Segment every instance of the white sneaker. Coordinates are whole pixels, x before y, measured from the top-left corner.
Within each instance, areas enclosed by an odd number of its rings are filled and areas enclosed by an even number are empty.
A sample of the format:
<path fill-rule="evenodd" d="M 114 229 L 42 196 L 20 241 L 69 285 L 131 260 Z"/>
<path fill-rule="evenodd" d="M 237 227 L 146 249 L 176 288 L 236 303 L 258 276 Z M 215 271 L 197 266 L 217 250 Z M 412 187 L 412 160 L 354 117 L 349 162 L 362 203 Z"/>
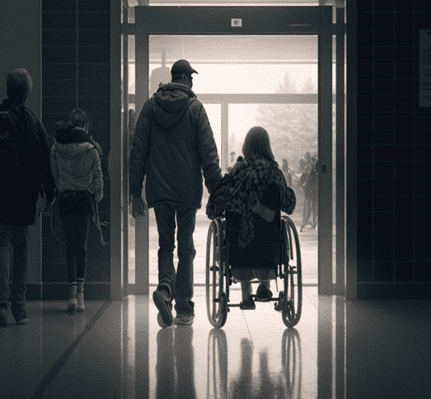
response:
<path fill-rule="evenodd" d="M 195 315 L 186 314 L 188 315 L 177 315 L 174 320 L 174 324 L 177 325 L 189 325 L 193 324 L 194 316 Z"/>
<path fill-rule="evenodd" d="M 77 311 L 79 312 L 83 312 L 85 310 L 84 297 L 84 292 L 82 291 L 78 291 L 77 294 L 77 298 L 78 306 Z"/>
<path fill-rule="evenodd" d="M 68 300 L 67 307 L 67 311 L 72 312 L 70 311 L 74 311 L 77 306 L 77 300 L 76 295 L 70 295 Z"/>

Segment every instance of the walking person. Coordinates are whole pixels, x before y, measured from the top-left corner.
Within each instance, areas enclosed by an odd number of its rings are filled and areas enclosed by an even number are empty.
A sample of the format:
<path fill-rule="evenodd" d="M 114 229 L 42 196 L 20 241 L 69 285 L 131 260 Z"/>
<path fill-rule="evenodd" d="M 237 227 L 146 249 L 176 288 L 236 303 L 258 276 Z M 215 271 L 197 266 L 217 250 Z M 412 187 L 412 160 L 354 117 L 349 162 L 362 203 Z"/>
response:
<path fill-rule="evenodd" d="M 311 164 L 313 165 L 313 169 L 308 173 L 306 181 L 303 186 L 306 205 L 306 209 L 301 226 L 300 232 L 302 232 L 308 222 L 314 230 L 316 228 L 317 220 L 318 189 L 318 177 L 319 163 L 316 158 L 312 157 L 311 160 Z M 308 221 L 312 215 L 312 222 Z"/>
<path fill-rule="evenodd" d="M 205 179 L 205 184 L 210 194 L 214 193 L 221 183 L 222 178 L 217 149 L 212 130 L 205 109 L 192 90 L 192 74 L 197 73 L 186 60 L 178 60 L 171 68 L 172 82 L 160 86 L 157 91 L 144 105 L 136 125 L 130 160 L 130 193 L 133 201 L 132 210 L 133 217 L 142 216 L 148 208 L 154 207 L 159 238 L 158 264 L 159 274 L 159 284 L 153 295 L 153 299 L 159 311 L 159 323 L 166 326 L 177 324 L 192 324 L 194 316 L 193 287 L 193 263 L 196 253 L 193 240 L 197 209 L 201 208 L 203 190 L 202 183 L 202 169 Z M 179 264 L 176 273 L 173 261 L 173 252 L 175 248 L 175 217 L 178 225 L 177 235 Z M 141 197 L 144 177 L 146 177 L 146 194 L 148 206 Z M 176 317 L 174 321 L 172 314 L 172 302 L 175 298 Z"/>
<path fill-rule="evenodd" d="M 69 286 L 69 292 L 67 306 L 67 311 L 84 311 L 84 286 L 87 267 L 87 252 L 90 218 L 92 218 L 100 233 L 102 245 L 105 245 L 100 227 L 97 210 L 98 204 L 103 199 L 103 177 L 99 153 L 96 146 L 92 142 L 88 133 L 88 121 L 85 112 L 77 108 L 70 112 L 67 126 L 56 130 L 56 142 L 51 149 L 51 167 L 58 191 L 58 205 L 60 217 L 62 221 L 66 244 L 66 256 Z"/>
<path fill-rule="evenodd" d="M 306 152 L 304 155 L 305 162 L 307 174 L 312 168 L 312 164 L 310 152 Z"/>
<path fill-rule="evenodd" d="M 55 185 L 50 166 L 50 154 L 47 134 L 42 122 L 24 105 L 31 94 L 33 82 L 30 75 L 26 69 L 15 69 L 7 75 L 7 91 L 8 99 L 4 100 L 0 108 L 0 189 L 2 194 L 0 198 L 0 326 L 7 326 L 7 310 L 11 299 L 10 310 L 17 324 L 27 324 L 28 316 L 25 309 L 26 299 L 26 283 L 29 266 L 30 243 L 29 236 L 29 227 L 35 223 L 43 209 L 44 215 L 49 215 L 50 209 L 55 200 Z M 9 243 L 13 250 L 13 265 L 10 264 L 9 249 Z M 9 285 L 9 272 L 12 276 L 12 282 L 11 293 Z"/>
<path fill-rule="evenodd" d="M 288 187 L 293 188 L 292 183 L 292 172 L 289 168 L 287 159 L 283 159 L 282 162 L 283 160 L 282 170 L 285 177 L 286 181 Z"/>

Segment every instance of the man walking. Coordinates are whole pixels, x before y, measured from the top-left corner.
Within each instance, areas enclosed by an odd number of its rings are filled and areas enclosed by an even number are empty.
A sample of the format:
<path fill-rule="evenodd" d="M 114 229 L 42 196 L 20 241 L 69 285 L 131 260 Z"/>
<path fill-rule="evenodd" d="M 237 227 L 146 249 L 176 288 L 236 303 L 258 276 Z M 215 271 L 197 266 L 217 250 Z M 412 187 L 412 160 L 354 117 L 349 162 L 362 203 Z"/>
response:
<path fill-rule="evenodd" d="M 32 87 L 31 78 L 26 69 L 15 69 L 7 76 L 7 91 L 8 99 L 3 101 L 0 107 L 0 190 L 1 194 L 0 199 L 0 326 L 7 326 L 7 311 L 10 297 L 9 278 L 9 273 L 12 274 L 11 312 L 17 324 L 26 324 L 29 320 L 25 309 L 26 297 L 26 281 L 28 272 L 30 247 L 29 236 L 29 226 L 35 224 L 37 217 L 44 208 L 44 215 L 49 215 L 51 206 L 55 199 L 55 183 L 51 173 L 50 152 L 47 133 L 43 125 L 31 111 L 24 106 L 31 93 Z M 9 252 L 9 242 L 14 250 L 13 265 L 10 265 Z"/>
<path fill-rule="evenodd" d="M 175 324 L 192 324 L 194 316 L 193 287 L 193 263 L 196 253 L 193 240 L 197 209 L 201 208 L 203 190 L 202 183 L 202 169 L 205 177 L 205 184 L 210 194 L 214 193 L 220 185 L 222 178 L 217 149 L 211 127 L 205 109 L 192 90 L 192 74 L 197 73 L 186 60 L 178 60 L 171 68 L 172 82 L 159 86 L 158 90 L 144 105 L 136 125 L 130 160 L 130 194 L 133 199 L 132 212 L 133 217 L 145 215 L 145 210 L 154 207 L 159 237 L 158 266 L 159 270 L 159 284 L 153 295 L 153 299 L 159 311 L 159 318 L 164 326 L 170 326 L 174 322 L 172 314 L 172 302 L 175 298 Z M 178 224 L 178 268 L 176 274 L 173 262 L 173 252 L 175 248 L 175 216 Z M 145 176 L 148 207 L 141 197 L 143 182 Z"/>

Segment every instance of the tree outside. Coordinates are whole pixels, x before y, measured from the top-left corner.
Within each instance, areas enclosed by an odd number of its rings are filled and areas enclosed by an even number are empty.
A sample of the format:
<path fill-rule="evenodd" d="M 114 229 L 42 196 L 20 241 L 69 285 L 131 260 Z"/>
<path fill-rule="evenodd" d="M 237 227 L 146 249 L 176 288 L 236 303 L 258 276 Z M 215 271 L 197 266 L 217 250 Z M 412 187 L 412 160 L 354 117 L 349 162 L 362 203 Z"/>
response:
<path fill-rule="evenodd" d="M 318 109 L 316 104 L 263 104 L 258 107 L 258 113 L 255 118 L 257 124 L 265 128 L 269 132 L 273 152 L 277 162 L 281 165 L 282 159 L 286 158 L 289 163 L 289 168 L 295 170 L 299 170 L 299 160 L 303 158 L 306 152 L 317 153 L 318 149 L 317 118 Z M 275 91 L 279 94 L 308 94 L 317 93 L 317 89 L 313 82 L 311 77 L 309 77 L 300 91 L 297 90 L 294 80 L 286 73 L 284 80 L 280 83 L 279 88 Z"/>

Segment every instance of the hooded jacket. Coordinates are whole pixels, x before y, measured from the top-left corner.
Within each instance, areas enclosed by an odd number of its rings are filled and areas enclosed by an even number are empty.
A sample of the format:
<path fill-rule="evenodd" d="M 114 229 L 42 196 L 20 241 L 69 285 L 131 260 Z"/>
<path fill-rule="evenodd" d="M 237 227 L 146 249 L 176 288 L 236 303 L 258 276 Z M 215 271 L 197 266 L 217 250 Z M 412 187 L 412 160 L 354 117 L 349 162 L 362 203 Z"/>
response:
<path fill-rule="evenodd" d="M 96 146 L 90 142 L 90 138 L 85 130 L 78 127 L 71 129 L 57 129 L 56 142 L 51 149 L 51 167 L 58 191 L 61 192 L 68 190 L 82 191 L 87 190 L 97 199 L 101 200 L 103 197 L 103 178 L 99 154 Z"/>
<path fill-rule="evenodd" d="M 100 201 L 103 197 L 103 177 L 98 149 L 91 141 L 86 131 L 78 127 L 70 128 L 65 127 L 57 130 L 55 143 L 51 149 L 51 167 L 53 176 L 59 193 L 67 190 L 78 191 L 88 191 L 92 196 L 92 205 L 95 211 L 93 220 L 100 233 L 100 238 L 102 245 L 105 245 L 100 225 L 98 214 L 98 205 L 95 200 Z"/>
<path fill-rule="evenodd" d="M 19 226 L 34 225 L 38 217 L 36 206 L 39 194 L 43 197 L 46 197 L 49 202 L 53 202 L 55 198 L 55 183 L 51 173 L 50 162 L 50 153 L 47 133 L 42 123 L 29 109 L 25 107 L 23 102 L 15 99 L 8 99 L 3 101 L 1 106 L 11 109 L 10 115 L 19 131 L 15 132 L 19 135 L 23 143 L 18 154 L 20 162 L 26 172 L 21 181 L 17 181 L 16 185 L 12 191 L 0 194 L 0 223 Z"/>
<path fill-rule="evenodd" d="M 210 194 L 214 193 L 220 185 L 222 179 L 217 149 L 212 130 L 205 109 L 192 90 L 183 84 L 175 83 L 169 83 L 160 86 L 156 93 L 145 103 L 138 119 L 133 140 L 133 145 L 130 158 L 130 194 L 135 197 L 141 197 L 144 177 L 146 176 L 146 192 L 147 204 L 149 208 L 162 204 L 180 205 L 201 208 L 203 190 L 202 181 L 202 170 L 205 178 L 205 184 Z"/>

